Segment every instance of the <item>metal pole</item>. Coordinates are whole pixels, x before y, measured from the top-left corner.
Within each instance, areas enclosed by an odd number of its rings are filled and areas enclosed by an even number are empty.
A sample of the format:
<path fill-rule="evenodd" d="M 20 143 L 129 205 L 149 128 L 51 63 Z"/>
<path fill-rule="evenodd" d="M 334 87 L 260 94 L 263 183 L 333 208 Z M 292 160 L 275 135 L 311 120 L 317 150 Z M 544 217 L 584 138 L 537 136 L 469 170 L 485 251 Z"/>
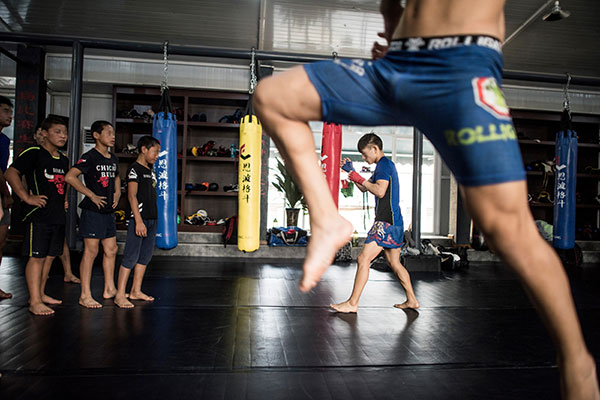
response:
<path fill-rule="evenodd" d="M 80 149 L 81 135 L 80 129 L 81 123 L 82 85 L 83 77 L 84 48 L 80 42 L 76 41 L 73 44 L 73 51 L 71 73 L 71 92 L 70 96 L 71 100 L 69 128 L 68 155 L 71 165 L 78 159 Z M 77 195 L 77 193 L 72 187 L 68 193 L 69 208 L 67 212 L 66 227 L 66 237 L 69 248 L 74 248 L 76 244 Z"/>
<path fill-rule="evenodd" d="M 24 61 L 20 59 L 9 51 L 2 47 L 0 47 L 0 52 L 12 60 L 17 63 L 25 64 L 25 62 Z"/>
<path fill-rule="evenodd" d="M 29 34 L 0 32 L 0 41 L 32 43 L 43 45 L 64 46 L 72 46 L 74 42 L 79 42 L 84 48 L 91 48 L 139 52 L 156 53 L 163 54 L 163 43 L 139 42 L 130 42 L 115 40 L 94 39 L 60 36 L 51 36 L 39 34 Z M 251 50 L 224 49 L 212 47 L 188 46 L 175 45 L 169 44 L 169 53 L 172 55 L 183 55 L 203 57 L 238 59 L 243 59 L 247 60 L 251 58 Z M 302 63 L 332 59 L 329 55 L 277 52 L 271 51 L 256 51 L 255 56 L 256 60 L 269 60 Z"/>
<path fill-rule="evenodd" d="M 512 71 L 505 70 L 503 73 L 503 80 L 512 80 L 533 82 L 556 83 L 564 85 L 567 81 L 567 78 L 565 74 L 535 73 L 530 72 Z M 571 76 L 570 85 L 589 86 L 600 86 L 600 79 L 591 77 L 576 76 Z"/>
<path fill-rule="evenodd" d="M 455 243 L 461 245 L 467 245 L 471 243 L 471 218 L 466 210 L 459 188 L 457 202 L 456 232 Z"/>
<path fill-rule="evenodd" d="M 418 250 L 421 249 L 421 200 L 422 176 L 423 136 L 423 134 L 418 129 L 414 128 L 413 139 L 413 181 L 412 204 L 412 235 Z"/>
<path fill-rule="evenodd" d="M 0 42 L 29 43 L 43 45 L 65 46 L 70 47 L 77 41 L 85 48 L 94 48 L 123 51 L 143 52 L 163 54 L 163 49 L 162 43 L 141 42 L 128 42 L 124 41 L 82 38 L 67 36 L 55 36 L 39 34 L 31 34 L 7 32 L 0 32 Z M 250 60 L 252 52 L 248 50 L 224 49 L 209 47 L 169 45 L 169 53 L 173 55 L 184 55 L 217 58 L 241 59 Z M 331 55 L 262 51 L 255 51 L 255 60 L 285 61 L 283 62 L 303 63 L 331 59 Z M 503 79 L 518 80 L 532 82 L 559 83 L 565 84 L 565 74 L 546 74 L 503 70 Z M 572 76 L 571 85 L 600 87 L 600 78 L 579 76 Z"/>

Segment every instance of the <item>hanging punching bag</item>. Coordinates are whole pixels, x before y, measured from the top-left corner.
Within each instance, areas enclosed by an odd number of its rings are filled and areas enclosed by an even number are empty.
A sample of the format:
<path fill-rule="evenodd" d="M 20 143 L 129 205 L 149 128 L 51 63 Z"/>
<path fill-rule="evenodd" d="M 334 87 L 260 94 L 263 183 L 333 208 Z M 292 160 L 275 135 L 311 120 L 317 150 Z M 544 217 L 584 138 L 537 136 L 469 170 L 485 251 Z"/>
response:
<path fill-rule="evenodd" d="M 159 112 L 155 114 L 153 122 L 153 136 L 160 141 L 161 149 L 154 168 L 157 179 L 157 206 L 158 214 L 156 238 L 156 247 L 167 250 L 176 247 L 178 243 L 177 232 L 177 141 L 177 125 L 175 116 L 172 111 L 168 88 L 163 88 Z"/>
<path fill-rule="evenodd" d="M 575 224 L 576 202 L 576 179 L 577 157 L 577 148 L 578 144 L 577 135 L 571 128 L 570 116 L 568 110 L 564 110 L 561 120 L 562 130 L 557 132 L 555 145 L 556 163 L 555 186 L 554 193 L 553 246 L 558 249 L 572 249 L 575 244 Z"/>
<path fill-rule="evenodd" d="M 338 207 L 339 195 L 340 171 L 342 136 L 342 129 L 341 125 L 331 124 L 325 122 L 323 126 L 321 164 L 324 173 L 336 207 Z"/>
<path fill-rule="evenodd" d="M 245 115 L 242 119 L 240 125 L 238 187 L 238 249 L 245 252 L 253 252 L 259 248 L 260 230 L 260 194 L 262 127 L 257 117 L 252 111 L 252 99 L 250 95 Z"/>

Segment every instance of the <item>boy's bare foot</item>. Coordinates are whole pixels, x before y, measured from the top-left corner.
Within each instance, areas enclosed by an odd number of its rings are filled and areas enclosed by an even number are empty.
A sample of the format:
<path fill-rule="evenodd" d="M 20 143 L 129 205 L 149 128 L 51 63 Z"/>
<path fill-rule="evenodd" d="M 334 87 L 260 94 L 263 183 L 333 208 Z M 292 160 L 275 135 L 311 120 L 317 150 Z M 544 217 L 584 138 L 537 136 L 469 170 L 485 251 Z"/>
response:
<path fill-rule="evenodd" d="M 124 296 L 115 295 L 114 302 L 118 307 L 123 308 L 133 308 L 134 306 L 134 304 L 127 300 L 128 299 Z"/>
<path fill-rule="evenodd" d="M 349 301 L 347 301 L 337 304 L 330 304 L 330 307 L 336 311 L 342 313 L 356 313 L 358 309 L 358 305 L 354 306 L 351 305 Z"/>
<path fill-rule="evenodd" d="M 415 310 L 419 308 L 420 306 L 418 302 L 416 301 L 411 301 L 407 300 L 406 302 L 399 304 L 394 304 L 394 307 L 400 309 L 413 309 Z"/>
<path fill-rule="evenodd" d="M 37 303 L 33 304 L 30 304 L 29 309 L 30 312 L 35 315 L 42 316 L 47 315 L 51 315 L 55 313 L 55 311 L 50 308 L 43 303 Z"/>
<path fill-rule="evenodd" d="M 13 297 L 12 294 L 13 293 L 5 292 L 0 289 L 0 300 L 9 299 L 11 299 Z"/>
<path fill-rule="evenodd" d="M 65 275 L 63 279 L 64 282 L 67 283 L 73 283 L 78 284 L 81 282 L 80 279 L 75 276 L 76 275 L 70 274 L 72 275 Z"/>
<path fill-rule="evenodd" d="M 62 300 L 60 300 L 56 299 L 44 294 L 41 298 L 42 302 L 48 304 L 53 305 L 57 305 L 62 304 Z"/>
<path fill-rule="evenodd" d="M 300 291 L 305 292 L 310 290 L 315 286 L 325 271 L 331 264 L 338 249 L 348 242 L 353 231 L 353 227 L 351 223 L 338 214 L 325 221 L 321 220 L 316 224 L 311 224 L 311 237 L 308 245 L 306 258 L 303 267 L 304 273 L 300 283 Z"/>
<path fill-rule="evenodd" d="M 110 290 L 105 289 L 103 293 L 103 298 L 106 299 L 111 299 L 115 297 L 117 293 L 117 289 L 115 288 L 113 289 L 108 289 Z"/>
<path fill-rule="evenodd" d="M 140 292 L 133 292 L 133 290 L 130 294 L 129 299 L 132 300 L 141 300 L 151 302 L 155 300 L 154 297 L 144 294 L 146 293 Z"/>
<path fill-rule="evenodd" d="M 561 384 L 562 398 L 568 400 L 600 400 L 600 392 L 598 384 L 595 362 L 591 355 L 587 354 L 581 360 L 574 362 L 569 365 L 567 362 L 559 363 L 561 374 Z"/>
<path fill-rule="evenodd" d="M 103 308 L 102 307 L 102 305 L 90 296 L 88 297 L 80 297 L 79 302 L 80 305 L 86 308 L 93 309 Z"/>

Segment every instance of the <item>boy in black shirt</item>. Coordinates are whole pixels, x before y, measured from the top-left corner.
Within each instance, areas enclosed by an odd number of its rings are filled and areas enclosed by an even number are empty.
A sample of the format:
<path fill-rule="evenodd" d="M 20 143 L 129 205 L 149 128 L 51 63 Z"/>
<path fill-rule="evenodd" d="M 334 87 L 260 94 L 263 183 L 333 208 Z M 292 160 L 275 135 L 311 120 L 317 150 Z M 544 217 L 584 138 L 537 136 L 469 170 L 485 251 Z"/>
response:
<path fill-rule="evenodd" d="M 67 243 L 65 238 L 62 255 L 59 258 L 63 266 L 64 274 L 63 282 L 68 283 L 74 283 L 79 284 L 80 280 L 73 273 L 71 267 L 70 250 Z M 36 129 L 33 135 L 34 140 L 39 148 L 44 142 L 44 138 L 41 132 L 41 123 Z M 27 191 L 26 182 L 24 182 L 24 186 Z"/>
<path fill-rule="evenodd" d="M 30 297 L 29 302 L 29 311 L 36 315 L 49 315 L 55 312 L 45 304 L 61 304 L 60 300 L 54 299 L 44 293 L 49 270 L 53 260 L 62 253 L 65 234 L 65 200 L 66 188 L 65 175 L 69 166 L 68 158 L 59 152 L 59 148 L 64 146 L 67 140 L 67 128 L 63 119 L 48 117 L 42 123 L 42 134 L 45 138 L 43 145 L 28 148 L 19 155 L 6 173 L 6 178 L 13 190 L 24 203 L 25 221 L 27 225 L 24 243 L 24 249 L 29 256 L 26 268 L 26 278 Z M 21 180 L 21 175 L 25 176 L 29 191 L 25 190 Z"/>
<path fill-rule="evenodd" d="M 129 222 L 126 243 L 118 278 L 118 290 L 114 300 L 116 305 L 122 308 L 131 308 L 135 306 L 126 297 L 125 292 L 127 281 L 131 271 L 135 267 L 133 282 L 129 298 L 131 300 L 153 301 L 154 298 L 143 293 L 141 287 L 146 268 L 152 256 L 155 241 L 157 222 L 157 202 L 156 179 L 152 166 L 158 158 L 160 151 L 160 142 L 152 136 L 143 136 L 137 143 L 138 156 L 137 161 L 130 166 L 127 172 L 127 183 L 128 199 L 131 210 L 131 214 Z"/>
<path fill-rule="evenodd" d="M 92 297 L 90 286 L 93 263 L 97 255 L 100 241 L 103 249 L 104 291 L 102 296 L 106 299 L 113 298 L 116 294 L 116 289 L 114 281 L 114 268 L 117 249 L 114 210 L 120 198 L 120 182 L 117 157 L 109 151 L 109 147 L 113 147 L 115 143 L 115 133 L 111 122 L 99 120 L 93 123 L 91 127 L 91 132 L 96 142 L 96 146 L 88 152 L 84 153 L 67 174 L 66 181 L 79 192 L 86 196 L 79 205 L 81 212 L 79 226 L 79 234 L 84 240 L 84 250 L 80 265 L 81 289 L 79 304 L 87 308 L 102 308 L 101 304 Z M 84 177 L 85 185 L 78 178 L 82 173 Z"/>

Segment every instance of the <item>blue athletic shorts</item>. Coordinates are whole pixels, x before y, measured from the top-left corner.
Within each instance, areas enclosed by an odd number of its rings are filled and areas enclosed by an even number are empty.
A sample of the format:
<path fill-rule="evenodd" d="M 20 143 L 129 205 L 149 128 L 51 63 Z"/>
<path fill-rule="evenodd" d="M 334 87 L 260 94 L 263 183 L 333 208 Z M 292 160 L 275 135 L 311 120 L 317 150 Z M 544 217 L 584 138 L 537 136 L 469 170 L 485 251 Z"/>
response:
<path fill-rule="evenodd" d="M 102 213 L 82 208 L 79 223 L 79 236 L 82 238 L 102 239 L 114 237 L 116 236 L 116 225 L 114 213 Z"/>
<path fill-rule="evenodd" d="M 404 238 L 404 229 L 403 225 L 392 225 L 386 222 L 380 221 L 375 221 L 368 234 L 365 243 L 376 242 L 380 247 L 392 249 L 399 248 L 402 246 Z"/>
<path fill-rule="evenodd" d="M 323 121 L 365 126 L 388 125 L 415 126 L 427 136 L 454 174 L 460 184 L 467 186 L 477 186 L 525 179 L 525 173 L 514 127 L 500 86 L 503 61 L 500 41 L 487 36 L 456 36 L 436 38 L 410 38 L 393 41 L 385 57 L 376 61 L 341 59 L 308 64 L 303 67 L 321 97 Z"/>
<path fill-rule="evenodd" d="M 147 236 L 143 237 L 137 236 L 135 229 L 136 225 L 134 219 L 129 219 L 125 248 L 123 254 L 121 265 L 126 268 L 131 269 L 137 264 L 148 265 L 152 257 L 156 238 L 157 220 L 155 219 L 142 219 L 147 229 Z"/>

